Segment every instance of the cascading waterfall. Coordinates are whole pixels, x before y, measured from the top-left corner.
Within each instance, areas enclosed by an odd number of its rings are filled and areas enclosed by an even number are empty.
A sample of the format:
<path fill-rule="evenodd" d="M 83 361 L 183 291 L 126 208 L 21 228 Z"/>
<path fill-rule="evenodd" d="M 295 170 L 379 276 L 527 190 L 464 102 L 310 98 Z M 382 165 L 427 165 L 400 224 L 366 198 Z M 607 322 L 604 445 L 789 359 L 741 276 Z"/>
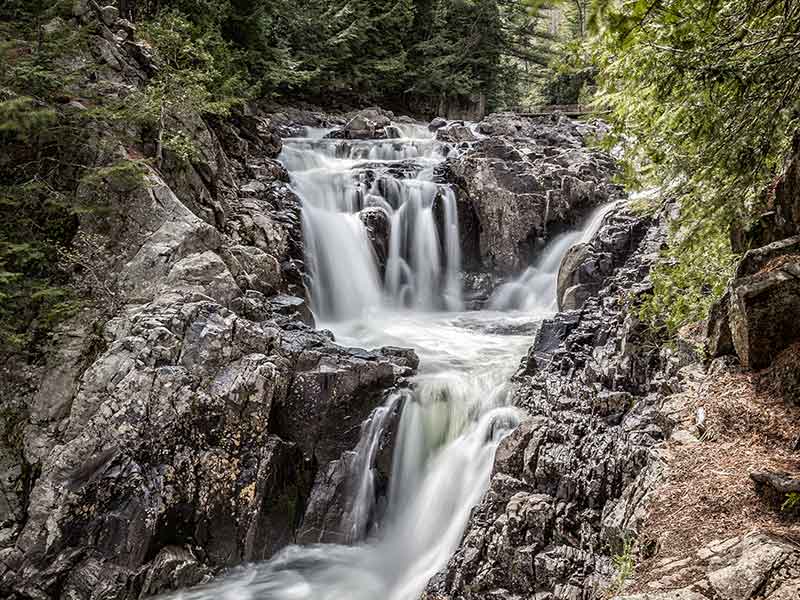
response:
<path fill-rule="evenodd" d="M 395 124 L 391 133 L 416 136 L 375 141 L 324 139 L 314 130 L 311 137 L 286 139 L 280 159 L 291 173 L 294 188 L 303 201 L 303 217 L 308 271 L 311 275 L 312 310 L 322 320 L 354 319 L 388 307 L 405 307 L 417 310 L 460 309 L 460 255 L 455 195 L 450 188 L 433 182 L 433 168 L 447 152 L 447 146 L 434 141 L 427 129 L 409 124 Z M 368 230 L 360 215 L 366 209 L 377 209 L 383 212 L 388 225 L 388 254 L 383 275 L 378 265 Z M 437 226 L 437 210 L 445 213 L 442 226 Z"/>
<path fill-rule="evenodd" d="M 534 311 L 555 311 L 557 307 L 557 278 L 560 265 L 568 250 L 576 244 L 588 242 L 600 228 L 604 219 L 618 203 L 611 202 L 594 210 L 581 229 L 560 235 L 548 244 L 539 260 L 514 280 L 498 287 L 490 298 L 489 305 L 491 309 L 505 311 L 509 310 Z"/>
<path fill-rule="evenodd" d="M 499 290 L 494 300 L 496 308 L 530 308 L 531 313 L 461 312 L 461 263 L 456 199 L 451 189 L 433 182 L 434 167 L 448 151 L 417 125 L 395 124 L 388 131 L 393 140 L 352 141 L 322 139 L 327 130 L 310 130 L 308 137 L 286 140 L 281 158 L 292 176 L 292 184 L 303 201 L 303 224 L 314 313 L 344 346 L 373 347 L 391 344 L 415 348 L 422 365 L 412 387 L 395 393 L 364 422 L 358 446 L 346 456 L 353 479 L 343 518 L 350 545 L 323 544 L 285 549 L 269 561 L 243 567 L 212 584 L 182 593 L 184 600 L 414 600 L 457 548 L 471 512 L 488 486 L 495 451 L 502 438 L 518 424 L 521 415 L 510 404 L 510 376 L 530 343 L 530 324 L 538 322 L 553 306 L 557 265 L 570 245 L 595 232 L 606 212 L 598 211 L 583 230 L 554 240 L 529 276 Z M 376 491 L 374 465 L 379 444 L 399 409 L 392 468 L 385 513 L 375 527 Z M 383 211 L 388 226 L 383 271 L 369 230 L 359 214 L 366 209 Z M 522 334 L 506 333 L 517 325 L 524 325 Z"/>

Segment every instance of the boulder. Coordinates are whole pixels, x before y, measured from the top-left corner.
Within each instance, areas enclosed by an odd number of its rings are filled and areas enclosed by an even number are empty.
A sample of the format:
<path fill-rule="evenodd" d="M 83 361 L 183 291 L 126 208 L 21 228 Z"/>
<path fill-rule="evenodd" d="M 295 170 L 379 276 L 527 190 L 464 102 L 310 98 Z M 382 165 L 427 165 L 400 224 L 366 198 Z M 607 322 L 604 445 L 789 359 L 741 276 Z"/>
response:
<path fill-rule="evenodd" d="M 413 374 L 412 367 L 397 364 L 394 358 L 375 352 L 357 349 L 346 349 L 327 343 L 302 349 L 296 358 L 296 371 L 286 397 L 279 402 L 276 413 L 275 432 L 288 439 L 297 440 L 306 458 L 324 466 L 337 459 L 345 452 L 355 447 L 359 437 L 361 424 L 374 408 L 382 403 L 385 391 L 397 383 L 399 378 Z"/>
<path fill-rule="evenodd" d="M 652 591 L 635 594 L 618 594 L 611 596 L 609 600 L 704 600 L 708 597 L 735 600 L 786 600 L 797 597 L 800 587 L 800 548 L 789 540 L 763 532 L 755 531 L 741 537 L 713 541 L 695 554 L 660 561 L 655 569 L 664 576 L 649 583 Z M 675 582 L 685 585 L 676 589 Z"/>
<path fill-rule="evenodd" d="M 446 126 L 448 122 L 445 118 L 437 117 L 432 120 L 428 126 L 428 129 L 433 132 L 434 132 L 441 128 Z"/>
<path fill-rule="evenodd" d="M 457 144 L 465 142 L 473 142 L 478 139 L 471 129 L 462 123 L 455 122 L 436 129 L 435 137 L 437 141 Z"/>
<path fill-rule="evenodd" d="M 366 229 L 369 242 L 373 251 L 376 262 L 379 268 L 379 272 L 383 273 L 385 269 L 386 261 L 388 259 L 391 224 L 388 215 L 384 209 L 379 207 L 367 207 L 360 212 L 359 216 Z"/>
<path fill-rule="evenodd" d="M 731 294 L 730 323 L 734 348 L 744 368 L 759 369 L 769 366 L 780 352 L 800 339 L 800 321 L 795 316 L 800 313 L 800 261 L 789 258 L 789 262 L 780 263 L 771 270 L 765 270 L 750 276 L 735 280 L 732 285 Z"/>
<path fill-rule="evenodd" d="M 393 117 L 392 113 L 376 107 L 361 110 L 354 114 L 342 129 L 330 133 L 327 137 L 333 138 L 354 139 L 380 139 L 388 137 L 384 128 L 390 125 Z"/>
<path fill-rule="evenodd" d="M 514 137 L 498 137 L 494 134 L 474 143 L 472 147 L 448 160 L 447 178 L 459 188 L 459 200 L 463 196 L 471 205 L 478 222 L 480 254 L 483 268 L 501 275 L 513 275 L 530 266 L 546 241 L 566 229 L 575 227 L 592 208 L 609 200 L 619 194 L 619 189 L 608 181 L 615 168 L 612 159 L 607 155 L 586 149 L 574 125 L 567 120 L 558 124 L 538 124 L 519 129 L 504 118 L 491 119 L 492 132 L 505 122 L 504 134 L 513 130 Z M 437 135 L 444 135 L 449 129 L 438 130 Z"/>

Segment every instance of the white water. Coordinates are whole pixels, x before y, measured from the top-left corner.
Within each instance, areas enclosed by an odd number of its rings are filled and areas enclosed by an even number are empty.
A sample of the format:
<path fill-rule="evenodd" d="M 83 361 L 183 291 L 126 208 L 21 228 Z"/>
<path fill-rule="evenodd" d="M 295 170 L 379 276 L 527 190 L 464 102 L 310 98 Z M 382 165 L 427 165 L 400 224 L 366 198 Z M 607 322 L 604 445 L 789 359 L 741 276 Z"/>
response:
<path fill-rule="evenodd" d="M 461 309 L 460 256 L 455 198 L 450 188 L 433 183 L 433 168 L 448 150 L 445 145 L 435 142 L 426 128 L 406 124 L 395 124 L 393 133 L 417 136 L 377 141 L 322 139 L 317 129 L 315 137 L 286 139 L 280 159 L 291 173 L 294 188 L 303 201 L 303 216 L 308 270 L 311 275 L 312 310 L 319 318 L 340 320 L 364 317 L 378 310 L 406 307 L 418 310 Z M 389 251 L 383 277 L 372 252 L 367 230 L 359 215 L 364 208 L 376 208 L 384 212 L 390 225 Z M 445 216 L 441 234 L 437 227 L 435 206 L 438 201 Z"/>
<path fill-rule="evenodd" d="M 557 262 L 579 233 L 556 240 L 536 267 L 542 283 L 525 287 L 520 282 L 515 307 L 528 306 L 528 313 L 461 312 L 460 256 L 456 202 L 452 191 L 431 181 L 433 169 L 444 149 L 423 135 L 418 127 L 399 124 L 392 133 L 406 137 L 385 141 L 356 142 L 321 139 L 325 130 L 310 131 L 308 138 L 287 140 L 281 159 L 292 174 L 292 184 L 304 202 L 304 232 L 314 311 L 322 327 L 332 330 L 341 345 L 372 348 L 389 345 L 415 348 L 422 363 L 411 388 L 394 394 L 363 423 L 361 440 L 349 459 L 354 481 L 344 520 L 351 545 L 321 544 L 286 548 L 270 561 L 242 567 L 211 584 L 180 594 L 184 600 L 415 600 L 431 577 L 444 567 L 459 543 L 471 511 L 487 489 L 496 446 L 518 423 L 520 416 L 511 405 L 508 381 L 532 340 L 532 327 L 550 314 Z M 374 463 L 379 443 L 397 407 L 401 409 L 385 514 L 378 523 L 372 521 L 376 500 Z M 382 278 L 357 211 L 373 205 L 385 210 L 392 229 L 385 272 Z M 412 157 L 414 178 L 390 176 L 389 168 Z M 365 183 L 364 162 L 378 162 L 375 182 Z M 439 227 L 433 205 L 438 197 L 441 206 Z M 522 292 L 542 296 L 522 299 Z"/>
<path fill-rule="evenodd" d="M 590 215 L 581 229 L 562 234 L 550 242 L 537 262 L 526 270 L 517 278 L 498 287 L 493 293 L 489 301 L 490 308 L 494 310 L 518 310 L 526 312 L 537 311 L 546 311 L 555 312 L 557 308 L 557 281 L 559 268 L 564 257 L 572 246 L 590 241 L 601 226 L 605 218 L 617 204 L 613 202 L 599 207 Z"/>

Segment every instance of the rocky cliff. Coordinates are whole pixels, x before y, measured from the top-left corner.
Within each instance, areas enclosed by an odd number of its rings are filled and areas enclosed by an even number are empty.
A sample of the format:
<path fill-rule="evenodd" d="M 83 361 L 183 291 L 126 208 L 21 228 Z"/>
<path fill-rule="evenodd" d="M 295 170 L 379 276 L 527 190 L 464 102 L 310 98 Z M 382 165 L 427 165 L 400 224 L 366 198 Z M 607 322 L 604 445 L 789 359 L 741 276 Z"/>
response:
<path fill-rule="evenodd" d="M 75 239 L 91 241 L 90 275 L 101 274 L 78 315 L 60 325 L 40 362 L 5 370 L 0 425 L 0 595 L 6 598 L 137 598 L 195 583 L 227 566 L 266 558 L 294 539 L 317 475 L 357 443 L 361 424 L 389 390 L 415 371 L 414 354 L 392 348 L 374 352 L 338 347 L 327 332 L 317 331 L 305 302 L 303 249 L 298 200 L 287 186 L 288 174 L 275 159 L 284 134 L 304 125 L 285 114 L 262 115 L 255 109 L 245 109 L 224 120 L 205 120 L 191 111 L 177 109 L 163 118 L 176 121 L 198 149 L 189 162 L 165 148 L 155 167 L 137 159 L 155 152 L 155 142 L 144 133 L 138 146 L 102 121 L 88 135 L 93 148 L 92 167 L 137 163 L 134 178 L 109 167 L 101 186 L 87 186 L 77 193 L 106 208 L 81 217 Z M 73 84 L 84 94 L 93 88 L 99 101 L 124 98 L 145 83 L 157 64 L 145 45 L 133 39 L 130 26 L 111 11 L 92 9 L 92 3 L 76 3 L 75 15 L 95 52 L 74 57 L 86 79 Z M 77 102 L 69 110 L 87 110 Z"/>

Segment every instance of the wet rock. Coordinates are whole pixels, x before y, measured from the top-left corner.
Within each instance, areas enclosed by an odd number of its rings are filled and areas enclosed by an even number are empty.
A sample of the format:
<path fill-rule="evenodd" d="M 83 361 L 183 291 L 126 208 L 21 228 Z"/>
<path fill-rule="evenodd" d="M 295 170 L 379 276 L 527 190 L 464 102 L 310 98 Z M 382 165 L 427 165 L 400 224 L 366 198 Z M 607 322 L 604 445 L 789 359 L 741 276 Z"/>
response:
<path fill-rule="evenodd" d="M 190 549 L 173 546 L 169 546 L 162 549 L 153 561 L 147 572 L 141 593 L 148 596 L 196 585 L 211 577 L 209 571 L 199 562 Z"/>
<path fill-rule="evenodd" d="M 389 241 L 391 230 L 391 226 L 388 215 L 384 209 L 380 207 L 367 207 L 359 213 L 359 217 L 366 228 L 368 238 L 380 273 L 384 272 L 389 251 Z"/>
<path fill-rule="evenodd" d="M 464 272 L 462 279 L 463 299 L 468 310 L 478 310 L 485 306 L 496 286 L 495 278 L 491 273 L 479 272 Z"/>
<path fill-rule="evenodd" d="M 342 129 L 330 133 L 327 137 L 331 138 L 354 139 L 382 139 L 388 137 L 384 128 L 390 125 L 394 113 L 375 107 L 361 110 L 354 114 Z"/>
<path fill-rule="evenodd" d="M 284 295 L 279 295 L 269 299 L 268 303 L 269 309 L 272 313 L 286 316 L 312 327 L 314 326 L 314 318 L 305 300 L 294 296 Z"/>
<path fill-rule="evenodd" d="M 651 225 L 630 249 L 598 294 L 589 298 L 580 310 L 565 312 L 543 322 L 527 358 L 515 376 L 514 403 L 529 415 L 498 447 L 489 491 L 473 512 L 461 544 L 444 571 L 430 581 L 424 598 L 438 599 L 525 598 L 534 590 L 545 599 L 588 599 L 613 573 L 611 553 L 621 551 L 623 541 L 640 532 L 652 491 L 661 479 L 662 469 L 657 450 L 665 435 L 658 409 L 661 397 L 652 390 L 654 373 L 663 367 L 657 349 L 645 350 L 640 341 L 642 326 L 630 318 L 629 303 L 649 289 L 642 281 L 666 236 L 666 227 Z"/>
<path fill-rule="evenodd" d="M 429 130 L 434 132 L 441 128 L 446 126 L 448 122 L 445 118 L 437 117 L 432 120 L 428 126 Z"/>
<path fill-rule="evenodd" d="M 587 299 L 598 292 L 615 269 L 624 262 L 643 236 L 650 224 L 649 219 L 635 218 L 620 208 L 606 216 L 602 225 L 595 236 L 590 241 L 573 245 L 565 255 L 559 268 L 557 283 L 557 297 L 560 310 L 574 310 L 583 306 Z"/>
<path fill-rule="evenodd" d="M 477 138 L 470 128 L 462 123 L 456 122 L 436 129 L 436 134 L 435 136 L 438 141 L 457 144 L 465 142 L 473 142 L 477 140 Z"/>
<path fill-rule="evenodd" d="M 287 395 L 278 405 L 275 431 L 288 439 L 297 440 L 307 459 L 313 459 L 319 464 L 327 464 L 355 446 L 358 440 L 361 424 L 374 408 L 382 403 L 385 390 L 395 384 L 399 377 L 408 375 L 412 372 L 410 368 L 399 369 L 391 360 L 377 353 L 329 345 L 305 349 L 298 355 L 296 371 Z"/>
<path fill-rule="evenodd" d="M 479 224 L 480 255 L 484 267 L 503 275 L 517 273 L 532 263 L 544 240 L 569 227 L 575 226 L 588 211 L 614 197 L 620 191 L 608 181 L 615 168 L 610 156 L 585 149 L 576 124 L 568 120 L 553 122 L 536 122 L 509 116 L 493 116 L 479 125 L 482 133 L 490 133 L 491 137 L 479 140 L 469 149 L 448 161 L 448 174 L 471 204 Z"/>

